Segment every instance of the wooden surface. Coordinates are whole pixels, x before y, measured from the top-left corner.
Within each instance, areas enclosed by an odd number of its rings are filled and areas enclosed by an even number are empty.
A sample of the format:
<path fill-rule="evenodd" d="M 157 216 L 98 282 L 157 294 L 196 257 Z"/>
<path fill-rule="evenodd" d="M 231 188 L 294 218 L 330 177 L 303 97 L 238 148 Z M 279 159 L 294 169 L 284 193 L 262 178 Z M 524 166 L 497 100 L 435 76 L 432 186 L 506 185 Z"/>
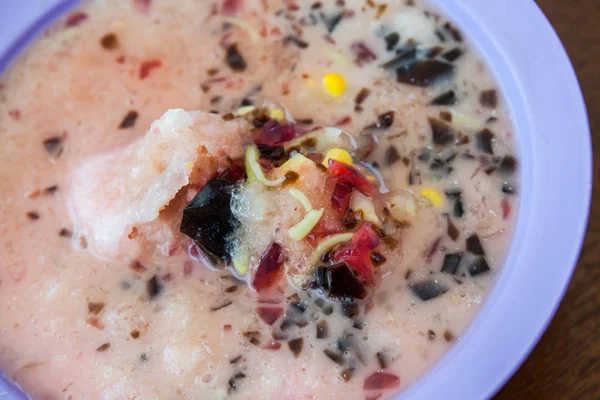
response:
<path fill-rule="evenodd" d="M 554 319 L 542 339 L 522 367 L 496 397 L 496 400 L 516 400 L 529 399 L 562 400 L 570 399 L 585 400 L 600 400 L 600 167 L 600 0 L 537 0 L 540 6 L 548 17 L 561 38 L 570 56 L 578 75 L 586 100 L 595 150 L 593 199 L 588 230 L 581 257 L 568 291 Z"/>

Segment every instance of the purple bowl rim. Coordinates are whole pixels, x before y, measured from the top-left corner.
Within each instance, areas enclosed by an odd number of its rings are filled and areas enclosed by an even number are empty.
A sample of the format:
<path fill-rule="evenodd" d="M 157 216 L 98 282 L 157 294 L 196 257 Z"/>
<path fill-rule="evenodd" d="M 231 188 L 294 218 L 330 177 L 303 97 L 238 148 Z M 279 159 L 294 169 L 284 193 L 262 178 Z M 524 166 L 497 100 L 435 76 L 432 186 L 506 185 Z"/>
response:
<path fill-rule="evenodd" d="M 2 74 L 25 48 L 32 42 L 43 29 L 49 26 L 53 22 L 57 20 L 82 1 L 83 0 L 60 0 L 46 12 L 33 21 L 29 27 L 22 33 L 18 36 L 3 54 L 0 54 L 0 74 Z"/>
<path fill-rule="evenodd" d="M 593 174 L 594 170 L 593 159 L 593 149 L 590 124 L 585 99 L 582 88 L 572 61 L 568 54 L 565 46 L 553 25 L 536 0 L 531 1 L 531 2 L 536 11 L 552 34 L 555 41 L 561 51 L 561 56 L 565 58 L 571 76 L 577 84 L 578 98 L 578 102 L 583 109 L 584 113 L 584 118 L 585 132 L 588 139 L 586 157 L 588 161 L 587 180 L 588 188 L 586 194 L 586 202 L 582 220 L 580 222 L 578 228 L 581 232 L 574 250 L 573 259 L 569 268 L 568 279 L 564 281 L 551 311 L 545 319 L 540 330 L 532 342 L 525 348 L 521 358 L 508 375 L 501 379 L 498 386 L 490 391 L 488 398 L 494 397 L 501 390 L 523 365 L 544 335 L 555 316 L 563 300 L 571 281 L 579 260 L 583 248 L 590 216 L 593 185 Z"/>
<path fill-rule="evenodd" d="M 588 138 L 585 147 L 584 162 L 588 167 L 584 172 L 587 188 L 584 193 L 585 197 L 584 209 L 573 231 L 579 232 L 578 238 L 572 242 L 577 245 L 570 247 L 569 259 L 571 258 L 567 276 L 558 289 L 552 301 L 553 306 L 549 313 L 543 317 L 537 332 L 529 343 L 520 343 L 520 354 L 510 371 L 497 379 L 495 384 L 487 385 L 489 391 L 483 394 L 485 398 L 490 398 L 499 391 L 521 366 L 542 337 L 557 311 L 565 294 L 576 266 L 583 244 L 590 212 L 593 178 L 592 147 L 589 122 L 587 115 L 583 94 L 576 75 L 575 70 L 559 37 L 549 21 L 536 2 L 531 1 L 535 15 L 551 34 L 549 38 L 559 54 L 560 58 L 566 63 L 568 74 L 567 78 L 575 82 L 577 92 L 577 108 L 583 111 L 583 120 L 578 121 L 585 126 L 585 132 L 580 133 Z M 22 50 L 49 24 L 65 14 L 70 9 L 81 2 L 81 0 L 62 0 L 33 22 L 30 27 L 17 37 L 4 53 L 0 57 L 0 74 L 4 71 Z M 437 364 L 403 392 L 395 397 L 402 399 L 419 397 L 413 394 L 419 382 L 423 382 L 436 366 L 440 366 L 445 356 Z M 4 389 L 4 378 L 0 374 L 0 389 Z M 441 0 L 432 0 L 437 3 Z M 481 311 L 477 317 L 481 316 Z M 12 390 L 9 386 L 7 390 Z"/>

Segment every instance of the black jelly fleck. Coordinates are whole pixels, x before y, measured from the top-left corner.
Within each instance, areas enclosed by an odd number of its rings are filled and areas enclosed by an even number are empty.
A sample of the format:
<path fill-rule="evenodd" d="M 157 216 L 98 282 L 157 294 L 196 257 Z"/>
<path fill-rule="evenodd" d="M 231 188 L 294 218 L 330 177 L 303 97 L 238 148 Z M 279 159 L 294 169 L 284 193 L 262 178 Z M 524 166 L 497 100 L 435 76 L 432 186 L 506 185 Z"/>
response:
<path fill-rule="evenodd" d="M 453 116 L 451 112 L 445 111 L 441 111 L 439 115 L 439 118 L 444 121 L 450 123 L 452 122 L 453 118 Z M 461 142 L 460 144 L 462 144 Z"/>
<path fill-rule="evenodd" d="M 434 331 L 430 329 L 427 333 L 428 341 L 431 342 L 434 340 L 435 340 L 436 335 Z"/>
<path fill-rule="evenodd" d="M 226 249 L 227 245 L 226 237 L 236 228 L 237 224 L 233 217 L 230 205 L 231 199 L 231 192 L 235 184 L 227 169 L 221 176 L 211 179 L 186 207 L 184 210 L 180 231 L 193 239 L 195 244 L 204 250 L 212 259 L 216 263 L 219 259 L 227 261 L 230 257 Z"/>
<path fill-rule="evenodd" d="M 355 98 L 354 101 L 356 105 L 361 105 L 367 98 L 370 95 L 371 91 L 367 88 L 362 88 L 358 93 Z"/>
<path fill-rule="evenodd" d="M 346 337 L 342 337 L 344 338 L 338 338 L 336 341 L 335 346 L 342 352 L 346 352 L 350 350 L 351 346 L 351 341 Z"/>
<path fill-rule="evenodd" d="M 118 48 L 119 44 L 117 36 L 113 33 L 108 33 L 101 38 L 100 42 L 102 47 L 107 50 L 113 50 L 117 48 Z"/>
<path fill-rule="evenodd" d="M 58 185 L 53 185 L 48 187 L 43 190 L 44 194 L 51 195 L 55 195 L 59 188 Z"/>
<path fill-rule="evenodd" d="M 481 91 L 479 99 L 481 105 L 485 107 L 490 108 L 492 109 L 497 107 L 498 103 L 498 98 L 497 91 L 493 89 Z"/>
<path fill-rule="evenodd" d="M 386 261 L 386 257 L 384 256 L 380 253 L 376 251 L 373 251 L 370 255 L 371 262 L 376 266 L 380 266 L 381 265 Z"/>
<path fill-rule="evenodd" d="M 363 210 L 355 211 L 349 209 L 347 213 L 344 216 L 341 221 L 343 225 L 346 229 L 352 229 L 354 228 L 360 223 L 364 220 L 364 213 L 361 211 Z"/>
<path fill-rule="evenodd" d="M 316 328 L 316 338 L 319 339 L 324 339 L 328 337 L 329 335 L 329 326 L 326 320 L 322 320 L 317 323 Z"/>
<path fill-rule="evenodd" d="M 302 301 L 293 301 L 289 303 L 289 307 L 291 311 L 292 310 L 297 313 L 302 314 L 306 311 L 307 307 L 307 305 Z"/>
<path fill-rule="evenodd" d="M 360 314 L 360 309 L 359 305 L 353 302 L 343 302 L 341 306 L 341 311 L 343 315 L 349 318 L 353 318 L 359 314 Z"/>
<path fill-rule="evenodd" d="M 452 25 L 448 21 L 443 27 L 452 37 L 456 42 L 462 42 L 463 38 L 459 30 Z"/>
<path fill-rule="evenodd" d="M 483 256 L 478 256 L 469 264 L 468 269 L 470 275 L 472 276 L 476 276 L 490 271 L 490 268 L 487 262 Z"/>
<path fill-rule="evenodd" d="M 447 233 L 450 238 L 455 242 L 458 238 L 460 234 L 460 232 L 449 216 L 447 218 Z"/>
<path fill-rule="evenodd" d="M 303 349 L 303 344 L 304 339 L 302 338 L 298 338 L 288 341 L 288 346 L 291 351 L 296 358 L 299 356 Z"/>
<path fill-rule="evenodd" d="M 473 234 L 467 238 L 466 243 L 466 248 L 470 253 L 483 256 L 485 253 L 480 240 L 477 234 Z"/>
<path fill-rule="evenodd" d="M 477 142 L 477 148 L 482 152 L 494 155 L 492 141 L 495 135 L 492 131 L 486 128 L 476 134 Z"/>
<path fill-rule="evenodd" d="M 430 104 L 433 105 L 437 106 L 448 105 L 455 105 L 457 102 L 456 93 L 452 90 L 449 91 L 441 94 L 433 99 Z"/>
<path fill-rule="evenodd" d="M 516 192 L 515 188 L 512 184 L 508 182 L 504 182 L 501 191 L 502 189 L 502 193 L 509 194 L 513 194 Z"/>
<path fill-rule="evenodd" d="M 96 348 L 97 353 L 98 352 L 104 352 L 110 348 L 110 343 L 105 343 Z"/>
<path fill-rule="evenodd" d="M 392 51 L 398 43 L 400 39 L 400 35 L 396 32 L 392 32 L 384 37 L 385 42 L 387 51 Z"/>
<path fill-rule="evenodd" d="M 43 141 L 43 143 L 44 147 L 47 152 L 48 153 L 57 157 L 61 154 L 63 149 L 62 145 L 63 141 L 63 137 L 56 136 L 54 137 L 48 138 Z"/>
<path fill-rule="evenodd" d="M 463 50 L 459 48 L 454 48 L 442 54 L 442 58 L 449 62 L 454 62 L 464 54 Z"/>
<path fill-rule="evenodd" d="M 241 354 L 229 360 L 230 364 L 235 364 L 240 361 L 243 357 Z"/>
<path fill-rule="evenodd" d="M 385 369 L 389 366 L 389 362 L 388 357 L 383 351 L 380 351 L 376 353 L 376 358 L 379 365 L 380 369 Z"/>
<path fill-rule="evenodd" d="M 388 61 L 384 63 L 381 67 L 385 69 L 392 69 L 400 67 L 409 65 L 411 63 L 415 62 L 417 55 L 417 50 L 415 46 L 412 45 L 408 45 L 396 50 L 397 56 Z"/>
<path fill-rule="evenodd" d="M 443 52 L 444 48 L 440 46 L 435 46 L 428 50 L 426 57 L 432 59 L 432 58 L 436 58 L 438 56 Z"/>
<path fill-rule="evenodd" d="M 517 168 L 517 163 L 516 159 L 512 156 L 508 155 L 508 156 L 503 157 L 500 163 L 499 168 L 499 172 L 503 174 L 504 175 L 510 175 L 514 174 Z"/>
<path fill-rule="evenodd" d="M 325 315 L 330 315 L 332 314 L 334 310 L 332 305 L 330 304 L 326 304 L 322 309 L 322 313 Z"/>
<path fill-rule="evenodd" d="M 321 288 L 326 291 L 329 291 L 331 282 L 330 281 L 330 277 L 329 268 L 323 266 L 319 266 L 315 271 L 315 276 L 317 287 Z"/>
<path fill-rule="evenodd" d="M 429 118 L 429 122 L 432 130 L 432 138 L 433 142 L 437 145 L 447 145 L 453 142 L 454 138 L 454 134 L 450 125 L 440 120 L 433 118 Z"/>
<path fill-rule="evenodd" d="M 393 124 L 395 115 L 395 111 L 388 111 L 388 112 L 378 115 L 377 120 L 376 122 L 366 127 L 366 129 L 386 129 L 390 128 Z"/>
<path fill-rule="evenodd" d="M 445 340 L 448 342 L 450 342 L 454 340 L 455 338 L 454 334 L 450 331 L 449 330 L 445 330 L 443 335 Z"/>
<path fill-rule="evenodd" d="M 215 312 L 229 306 L 233 303 L 231 300 L 227 299 L 217 305 L 211 307 L 211 311 Z"/>
<path fill-rule="evenodd" d="M 325 270 L 326 271 L 321 270 L 325 275 L 321 278 L 323 282 L 326 282 L 329 287 L 328 294 L 329 298 L 338 300 L 351 299 L 364 299 L 367 295 L 367 291 L 365 287 L 351 271 L 347 264 L 343 263 L 339 263 Z"/>
<path fill-rule="evenodd" d="M 301 49 L 305 49 L 309 47 L 309 43 L 295 36 L 290 35 L 285 37 L 284 36 L 283 42 L 286 46 L 290 43 L 294 44 L 297 47 Z"/>
<path fill-rule="evenodd" d="M 133 127 L 135 124 L 139 115 L 137 111 L 133 110 L 130 110 L 125 116 L 121 122 L 119 126 L 119 129 L 125 129 Z"/>
<path fill-rule="evenodd" d="M 241 372 L 238 372 L 231 377 L 228 382 L 229 387 L 228 389 L 228 393 L 230 394 L 236 391 L 239 387 L 242 379 L 246 378 L 245 374 Z"/>
<path fill-rule="evenodd" d="M 324 349 L 324 353 L 328 358 L 334 362 L 339 365 L 343 365 L 344 363 L 344 359 L 343 355 L 338 352 L 334 350 L 328 349 Z"/>
<path fill-rule="evenodd" d="M 409 172 L 408 179 L 408 184 L 412 186 L 413 185 L 420 185 L 422 182 L 420 172 L 414 169 L 413 169 Z"/>
<path fill-rule="evenodd" d="M 442 265 L 441 272 L 444 273 L 454 275 L 457 273 L 460 264 L 463 257 L 463 252 L 458 252 L 456 253 L 446 254 Z"/>
<path fill-rule="evenodd" d="M 227 65 L 234 71 L 239 72 L 243 71 L 247 68 L 247 64 L 245 60 L 239 51 L 236 44 L 231 44 L 226 51 L 226 55 L 225 60 Z"/>
<path fill-rule="evenodd" d="M 431 159 L 432 151 L 429 149 L 424 149 L 419 153 L 418 158 L 420 161 L 427 162 Z"/>
<path fill-rule="evenodd" d="M 347 368 L 342 371 L 340 375 L 345 382 L 347 382 L 351 380 L 354 375 L 355 369 L 356 368 Z"/>
<path fill-rule="evenodd" d="M 440 30 L 436 29 L 435 33 L 437 37 L 440 42 L 446 42 L 446 38 L 442 32 Z"/>
<path fill-rule="evenodd" d="M 385 158 L 387 165 L 392 165 L 394 164 L 401 159 L 401 157 L 396 147 L 392 145 L 390 145 L 386 151 Z"/>
<path fill-rule="evenodd" d="M 287 158 L 287 154 L 283 146 L 274 146 L 263 144 L 258 144 L 257 147 L 259 151 L 261 157 L 265 158 L 273 162 L 277 168 L 279 166 L 284 162 L 285 162 Z"/>
<path fill-rule="evenodd" d="M 498 167 L 494 165 L 492 165 L 485 168 L 484 171 L 487 175 L 491 175 L 492 174 L 496 171 Z"/>
<path fill-rule="evenodd" d="M 453 213 L 454 217 L 459 218 L 461 218 L 464 214 L 464 207 L 461 199 L 460 197 L 456 199 L 453 208 Z"/>
<path fill-rule="evenodd" d="M 450 188 L 445 191 L 445 195 L 450 199 L 455 200 L 461 197 L 462 193 L 462 190 L 459 188 Z"/>
<path fill-rule="evenodd" d="M 352 326 L 354 329 L 361 330 L 364 328 L 365 324 L 363 322 L 359 321 L 355 321 Z"/>
<path fill-rule="evenodd" d="M 330 18 L 326 17 L 324 13 L 320 13 L 320 17 L 324 24 L 328 32 L 328 33 L 332 33 L 336 28 L 342 20 L 343 17 L 345 12 L 343 11 L 331 17 Z"/>
<path fill-rule="evenodd" d="M 162 292 L 163 288 L 162 284 L 159 282 L 158 278 L 155 274 L 154 276 L 148 280 L 146 284 L 146 288 L 147 294 L 150 300 L 154 299 L 155 298 Z"/>
<path fill-rule="evenodd" d="M 27 212 L 26 214 L 29 219 L 33 221 L 38 220 L 40 218 L 40 214 L 38 212 L 34 211 L 29 211 L 31 212 Z"/>
<path fill-rule="evenodd" d="M 237 285 L 234 285 L 227 287 L 225 290 L 226 293 L 233 293 L 237 291 L 239 287 Z"/>
<path fill-rule="evenodd" d="M 436 280 L 426 280 L 424 281 L 410 284 L 409 287 L 413 294 L 414 294 L 422 300 L 424 301 L 428 301 L 438 297 L 446 293 L 448 290 L 447 286 Z"/>
<path fill-rule="evenodd" d="M 397 69 L 397 81 L 401 83 L 413 85 L 421 87 L 427 87 L 433 85 L 439 80 L 446 78 L 450 78 L 453 74 L 455 69 L 453 65 L 435 60 L 422 60 L 401 67 Z"/>
<path fill-rule="evenodd" d="M 68 238 L 72 238 L 73 234 L 73 232 L 65 228 L 62 228 L 59 232 L 59 236 L 61 237 Z"/>
<path fill-rule="evenodd" d="M 298 180 L 300 176 L 297 172 L 293 171 L 287 171 L 285 174 L 285 179 L 282 185 L 284 187 L 290 184 L 294 183 Z"/>

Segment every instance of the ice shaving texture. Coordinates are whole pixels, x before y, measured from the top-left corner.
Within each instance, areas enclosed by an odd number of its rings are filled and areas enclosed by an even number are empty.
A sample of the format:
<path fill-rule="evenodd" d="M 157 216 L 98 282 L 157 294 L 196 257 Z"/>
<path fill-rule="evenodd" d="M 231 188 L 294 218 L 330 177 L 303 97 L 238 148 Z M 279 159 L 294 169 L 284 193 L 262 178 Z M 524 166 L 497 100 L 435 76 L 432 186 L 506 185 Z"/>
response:
<path fill-rule="evenodd" d="M 201 185 L 218 171 L 220 161 L 226 158 L 240 158 L 243 152 L 243 138 L 249 127 L 245 121 L 238 119 L 226 121 L 217 115 L 201 112 L 189 112 L 177 109 L 167 111 L 161 118 L 153 123 L 145 136 L 127 146 L 87 160 L 75 170 L 72 179 L 72 210 L 82 234 L 86 236 L 88 244 L 97 253 L 109 257 L 117 255 L 124 240 L 142 230 L 144 225 L 156 221 L 162 211 L 175 197 L 180 190 L 188 185 Z"/>

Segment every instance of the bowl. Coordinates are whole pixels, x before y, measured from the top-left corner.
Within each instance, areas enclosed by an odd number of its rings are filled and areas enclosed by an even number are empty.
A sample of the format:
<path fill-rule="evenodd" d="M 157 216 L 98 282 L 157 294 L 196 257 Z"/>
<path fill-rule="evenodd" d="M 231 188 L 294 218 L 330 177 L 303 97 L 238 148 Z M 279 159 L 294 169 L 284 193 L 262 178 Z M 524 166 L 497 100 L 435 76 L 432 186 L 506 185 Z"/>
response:
<path fill-rule="evenodd" d="M 456 23 L 484 57 L 503 91 L 513 118 L 521 164 L 521 197 L 516 228 L 503 271 L 480 311 L 459 342 L 424 376 L 396 397 L 403 400 L 442 398 L 467 400 L 491 398 L 519 367 L 538 341 L 554 314 L 567 287 L 581 249 L 589 212 L 592 184 L 591 140 L 585 106 L 576 76 L 561 42 L 535 2 L 518 0 L 430 0 L 444 14 Z M 78 0 L 22 0 L 3 4 L 3 20 L 0 26 L 0 73 L 40 30 L 74 6 Z M 25 395 L 5 380 L 0 380 L 0 397 L 7 399 L 23 399 Z"/>

